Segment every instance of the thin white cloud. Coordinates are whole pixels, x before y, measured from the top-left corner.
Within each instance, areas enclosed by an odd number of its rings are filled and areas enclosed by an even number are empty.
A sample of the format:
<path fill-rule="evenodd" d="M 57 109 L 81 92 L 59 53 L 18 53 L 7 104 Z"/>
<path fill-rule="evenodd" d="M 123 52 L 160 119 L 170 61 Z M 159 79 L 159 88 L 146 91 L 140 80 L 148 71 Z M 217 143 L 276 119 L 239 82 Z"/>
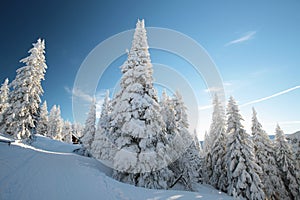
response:
<path fill-rule="evenodd" d="M 78 98 L 89 103 L 91 103 L 95 98 L 96 100 L 96 115 L 98 119 L 100 116 L 101 111 L 103 102 L 104 102 L 105 94 L 106 96 L 106 91 L 103 90 L 99 91 L 94 95 L 96 96 L 92 96 L 77 88 L 70 89 L 69 87 L 65 87 L 65 90 L 74 97 Z"/>
<path fill-rule="evenodd" d="M 296 86 L 283 91 L 277 93 L 266 97 L 251 101 L 242 105 L 241 106 L 241 107 L 254 104 L 257 103 L 268 100 L 281 95 L 288 93 L 297 89 L 300 89 L 300 85 L 298 86 Z"/>
<path fill-rule="evenodd" d="M 219 87 L 212 87 L 205 89 L 204 90 L 205 93 L 215 92 L 219 92 L 223 90 L 223 89 L 227 90 L 229 86 L 230 88 L 232 85 L 232 83 L 230 82 L 223 82 L 223 88 Z"/>
<path fill-rule="evenodd" d="M 224 81 L 226 82 L 223 82 L 223 84 L 225 87 L 232 86 L 232 82 L 227 81 L 228 82 Z"/>
<path fill-rule="evenodd" d="M 247 41 L 251 39 L 253 39 L 253 38 L 256 33 L 256 31 L 250 31 L 252 32 L 248 32 L 243 36 L 237 39 L 231 41 L 225 44 L 225 46 L 229 46 L 235 44 L 241 43 Z"/>
<path fill-rule="evenodd" d="M 212 88 L 208 88 L 203 91 L 207 93 L 214 92 L 218 92 L 222 90 L 222 88 L 216 87 L 210 87 Z"/>
<path fill-rule="evenodd" d="M 69 89 L 71 88 L 65 87 L 65 90 L 70 94 L 75 97 L 77 97 L 83 100 L 88 102 L 92 102 L 92 101 L 94 98 L 88 94 L 87 94 L 81 90 L 77 88 Z"/>
<path fill-rule="evenodd" d="M 210 105 L 205 105 L 207 106 L 200 106 L 199 105 L 198 110 L 207 110 L 212 108 L 214 106 Z"/>

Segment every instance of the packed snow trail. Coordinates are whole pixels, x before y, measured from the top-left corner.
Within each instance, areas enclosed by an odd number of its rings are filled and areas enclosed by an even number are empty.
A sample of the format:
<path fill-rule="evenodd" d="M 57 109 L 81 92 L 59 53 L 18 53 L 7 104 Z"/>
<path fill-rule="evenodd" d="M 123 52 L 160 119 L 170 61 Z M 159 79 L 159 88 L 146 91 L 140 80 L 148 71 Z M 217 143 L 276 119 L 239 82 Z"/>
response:
<path fill-rule="evenodd" d="M 109 177 L 111 172 L 110 169 L 103 165 L 97 160 L 77 155 L 69 152 L 73 148 L 79 147 L 62 143 L 41 137 L 33 145 L 34 147 L 25 145 L 21 143 L 13 142 L 10 146 L 6 143 L 0 143 L 0 200 L 13 200 L 17 199 L 28 200 L 68 200 L 87 199 L 91 200 L 95 199 L 112 200 L 136 200 L 189 199 L 233 199 L 225 194 L 221 194 L 216 190 L 207 186 L 199 185 L 199 193 L 167 190 L 152 190 L 136 187 L 118 182 Z M 45 149 L 36 149 L 38 145 L 41 148 L 44 144 Z M 50 147 L 55 150 L 55 145 L 57 145 L 56 151 L 50 151 Z"/>

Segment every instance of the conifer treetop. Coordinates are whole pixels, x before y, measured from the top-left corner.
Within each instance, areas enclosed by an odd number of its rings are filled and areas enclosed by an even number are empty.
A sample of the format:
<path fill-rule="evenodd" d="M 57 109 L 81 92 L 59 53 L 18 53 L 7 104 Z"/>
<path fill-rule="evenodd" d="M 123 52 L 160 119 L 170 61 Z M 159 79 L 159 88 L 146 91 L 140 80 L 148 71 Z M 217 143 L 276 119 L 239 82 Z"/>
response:
<path fill-rule="evenodd" d="M 0 89 L 0 104 L 7 103 L 8 95 L 9 91 L 9 87 L 8 85 L 9 81 L 8 78 L 6 78 Z M 1 109 L 0 111 L 1 113 Z"/>
<path fill-rule="evenodd" d="M 47 67 L 45 57 L 45 42 L 43 39 L 39 38 L 36 43 L 33 43 L 33 48 L 32 48 L 27 52 L 31 54 L 27 57 L 20 60 L 21 63 L 25 63 L 28 66 L 35 66 L 36 70 L 36 71 L 42 80 L 44 80 L 44 75 L 46 71 Z"/>
<path fill-rule="evenodd" d="M 138 20 L 135 31 L 130 51 L 128 53 L 128 57 L 125 63 L 121 66 L 122 72 L 124 75 L 127 71 L 127 73 L 125 77 L 126 81 L 126 82 L 121 81 L 121 87 L 125 88 L 126 87 L 131 84 L 133 80 L 128 78 L 128 76 L 132 77 L 139 77 L 139 79 L 138 83 L 142 85 L 144 87 L 148 87 L 151 89 L 153 86 L 153 80 L 152 76 L 153 72 L 152 67 L 150 56 L 148 49 L 150 47 L 148 47 L 146 31 L 144 23 L 144 20 Z"/>
<path fill-rule="evenodd" d="M 231 96 L 229 99 L 228 105 L 227 108 L 227 113 L 228 117 L 227 122 L 227 133 L 229 133 L 236 130 L 231 130 L 238 127 L 240 128 L 243 128 L 243 124 L 242 126 L 241 122 L 243 119 L 239 112 L 239 109 L 237 104 L 234 98 Z"/>
<path fill-rule="evenodd" d="M 159 172 L 157 171 L 167 166 L 169 160 L 166 150 L 167 137 L 165 124 L 161 115 L 161 110 L 156 91 L 153 86 L 152 67 L 148 46 L 145 26 L 143 20 L 138 20 L 134 34 L 131 48 L 128 53 L 128 57 L 121 68 L 123 74 L 120 82 L 121 90 L 111 102 L 112 111 L 111 112 L 110 132 L 108 135 L 109 139 L 117 146 L 118 150 L 113 161 L 114 167 L 119 171 L 139 174 L 150 173 L 158 173 L 156 178 L 152 175 L 151 179 L 154 178 L 158 180 Z M 147 178 L 140 176 L 138 182 Z"/>

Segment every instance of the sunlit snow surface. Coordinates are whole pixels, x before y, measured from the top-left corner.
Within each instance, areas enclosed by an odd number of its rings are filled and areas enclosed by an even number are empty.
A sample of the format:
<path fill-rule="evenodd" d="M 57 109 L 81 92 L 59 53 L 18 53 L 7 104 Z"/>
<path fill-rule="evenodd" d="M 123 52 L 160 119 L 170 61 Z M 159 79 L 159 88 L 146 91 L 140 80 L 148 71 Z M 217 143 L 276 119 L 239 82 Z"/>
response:
<path fill-rule="evenodd" d="M 0 200 L 12 200 L 16 199 L 29 200 L 50 200 L 87 199 L 91 200 L 95 199 L 100 200 L 156 200 L 199 199 L 204 200 L 233 199 L 209 186 L 199 185 L 199 192 L 189 192 L 174 190 L 153 190 L 136 187 L 118 182 L 109 177 L 112 171 L 95 159 L 81 156 L 72 153 L 73 150 L 78 148 L 78 145 L 67 144 L 49 139 L 39 135 L 31 147 L 17 141 L 13 142 L 9 145 L 5 140 L 9 140 L 7 136 L 0 135 Z"/>

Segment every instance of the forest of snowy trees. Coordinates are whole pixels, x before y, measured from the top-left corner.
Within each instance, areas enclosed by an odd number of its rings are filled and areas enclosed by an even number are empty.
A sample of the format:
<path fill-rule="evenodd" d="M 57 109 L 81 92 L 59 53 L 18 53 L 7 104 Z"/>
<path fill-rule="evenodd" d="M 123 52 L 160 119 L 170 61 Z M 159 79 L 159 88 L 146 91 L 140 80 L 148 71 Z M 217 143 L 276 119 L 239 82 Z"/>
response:
<path fill-rule="evenodd" d="M 72 135 L 81 136 L 82 130 L 81 125 L 76 123 L 72 124 L 68 121 L 64 121 L 61 116 L 60 106 L 54 105 L 48 114 L 47 102 L 45 101 L 41 104 L 41 97 L 44 91 L 41 83 L 44 78 L 47 67 L 45 57 L 45 44 L 44 40 L 38 39 L 36 43 L 34 43 L 32 48 L 27 52 L 31 55 L 19 61 L 25 65 L 18 69 L 16 77 L 10 84 L 8 79 L 5 80 L 1 87 L 0 92 L 0 129 L 1 133 L 5 133 L 11 135 L 17 139 L 23 139 L 29 142 L 33 139 L 35 134 L 39 134 L 45 136 L 55 139 L 71 143 L 72 141 Z"/>
<path fill-rule="evenodd" d="M 126 183 L 142 187 L 160 189 L 170 189 L 179 184 L 189 191 L 196 191 L 196 186 L 203 183 L 208 184 L 238 199 L 260 200 L 265 199 L 300 199 L 300 183 L 299 158 L 286 140 L 283 130 L 277 124 L 275 140 L 271 140 L 259 121 L 255 110 L 253 107 L 251 134 L 247 133 L 242 124 L 243 120 L 234 97 L 230 97 L 226 109 L 216 94 L 213 98 L 213 110 L 210 129 L 205 135 L 203 146 L 199 142 L 196 130 L 193 134 L 188 131 L 189 125 L 185 104 L 179 90 L 171 97 L 164 91 L 159 99 L 153 84 L 153 71 L 148 46 L 144 20 L 138 20 L 133 38 L 132 45 L 127 58 L 121 68 L 122 76 L 120 83 L 121 90 L 111 99 L 108 90 L 103 103 L 99 120 L 96 115 L 96 99 L 91 102 L 90 109 L 83 127 L 79 124 L 62 120 L 60 106 L 54 105 L 48 114 L 47 101 L 41 102 L 41 97 L 43 93 L 42 83 L 47 67 L 45 57 L 45 44 L 44 40 L 39 39 L 29 51 L 30 55 L 20 61 L 24 66 L 18 69 L 16 77 L 11 83 L 5 78 L 0 90 L 0 131 L 30 144 L 34 137 L 38 134 L 72 144 L 72 136 L 80 137 L 83 148 L 87 155 L 102 161 L 113 169 L 113 178 Z"/>

